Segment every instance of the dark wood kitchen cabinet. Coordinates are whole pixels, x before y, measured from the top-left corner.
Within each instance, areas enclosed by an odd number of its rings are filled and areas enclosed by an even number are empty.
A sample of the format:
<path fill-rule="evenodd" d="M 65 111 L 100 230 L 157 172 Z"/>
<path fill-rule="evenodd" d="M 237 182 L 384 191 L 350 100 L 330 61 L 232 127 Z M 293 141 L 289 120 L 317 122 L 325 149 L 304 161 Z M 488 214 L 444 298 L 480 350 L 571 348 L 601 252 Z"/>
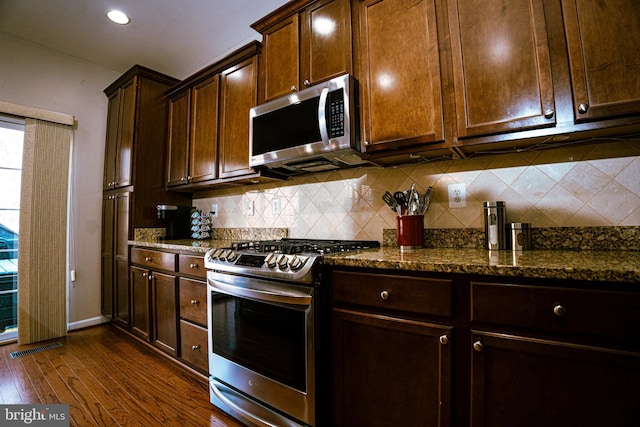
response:
<path fill-rule="evenodd" d="M 640 409 L 637 404 L 640 398 L 640 334 L 637 327 L 640 322 L 640 296 L 636 293 L 490 283 L 471 282 L 471 308 L 473 327 L 468 349 L 471 359 L 471 426 L 482 427 L 510 425 L 525 426 L 556 426 L 573 425 L 597 427 L 605 425 L 634 426 L 640 418 Z"/>
<path fill-rule="evenodd" d="M 125 328 L 129 328 L 129 311 L 128 258 L 129 221 L 132 195 L 129 191 L 115 191 L 103 196 L 102 228 L 102 314 L 110 318 Z"/>
<path fill-rule="evenodd" d="M 360 83 L 361 103 L 361 136 L 366 154 L 371 158 L 384 157 L 403 149 L 409 149 L 413 152 L 435 149 L 442 149 L 445 138 L 443 107 L 444 96 L 441 76 L 446 77 L 441 68 L 440 50 L 446 50 L 439 43 L 438 32 L 441 25 L 436 14 L 436 7 L 441 5 L 435 0 L 355 0 L 353 22 L 356 59 L 356 76 Z"/>
<path fill-rule="evenodd" d="M 173 253 L 137 248 L 133 247 L 131 251 L 130 281 L 131 285 L 131 332 L 154 345 L 172 356 L 177 356 L 178 337 L 177 316 L 177 308 L 178 288 L 176 275 L 177 255 Z"/>
<path fill-rule="evenodd" d="M 261 44 L 253 41 L 222 60 L 196 73 L 172 88 L 167 94 L 169 101 L 169 150 L 166 183 L 168 188 L 178 191 L 193 191 L 215 187 L 253 183 L 271 179 L 264 173 L 256 171 L 249 167 L 249 109 L 257 104 L 258 72 Z"/>
<path fill-rule="evenodd" d="M 351 8 L 349 0 L 295 0 L 287 3 L 272 13 L 250 26 L 263 35 L 263 54 L 261 74 L 261 102 L 268 101 L 340 75 L 352 72 Z"/>
<path fill-rule="evenodd" d="M 622 0 L 614 2 L 597 2 L 586 0 L 561 0 L 569 58 L 571 81 L 573 89 L 573 105 L 576 122 L 603 119 L 630 114 L 638 114 L 640 110 L 640 56 L 637 51 L 640 44 L 640 4 L 635 0 Z"/>
<path fill-rule="evenodd" d="M 217 178 L 217 164 L 219 85 L 219 75 L 216 74 L 173 96 L 169 100 L 169 148 L 167 186 L 172 186 L 205 181 Z"/>
<path fill-rule="evenodd" d="M 556 124 L 556 117 L 549 42 L 543 0 L 504 1 L 500 0 L 476 0 L 466 1 L 448 0 L 448 9 L 452 49 L 455 101 L 457 116 L 457 136 L 462 139 L 475 136 L 552 126 Z"/>
<path fill-rule="evenodd" d="M 333 372 L 334 426 L 450 426 L 450 402 L 452 342 L 452 327 L 447 324 L 452 314 L 452 281 L 419 277 L 394 276 L 342 271 L 333 271 L 332 276 Z"/>
<path fill-rule="evenodd" d="M 133 239 L 133 228 L 162 228 L 166 225 L 157 218 L 156 205 L 161 204 L 191 205 L 190 196 L 167 192 L 165 188 L 165 171 L 167 104 L 164 94 L 167 89 L 176 83 L 175 79 L 140 66 L 134 66 L 104 91 L 108 99 L 108 111 L 105 152 L 102 234 L 102 314 L 127 330 L 130 326 L 128 240 Z"/>

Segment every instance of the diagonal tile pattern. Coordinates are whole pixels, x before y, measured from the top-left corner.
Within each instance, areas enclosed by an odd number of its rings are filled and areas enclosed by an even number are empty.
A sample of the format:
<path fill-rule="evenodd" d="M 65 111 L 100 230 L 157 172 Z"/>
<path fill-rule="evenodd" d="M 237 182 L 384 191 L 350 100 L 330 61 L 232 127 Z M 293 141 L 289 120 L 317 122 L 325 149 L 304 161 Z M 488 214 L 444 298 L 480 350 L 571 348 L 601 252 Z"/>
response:
<path fill-rule="evenodd" d="M 245 227 L 289 227 L 291 237 L 359 239 L 382 240 L 383 229 L 396 229 L 396 215 L 381 199 L 384 192 L 408 189 L 412 181 L 423 190 L 430 186 L 434 187 L 431 205 L 425 217 L 425 228 L 483 228 L 482 202 L 488 200 L 504 200 L 507 205 L 507 221 L 512 222 L 529 222 L 534 227 L 585 226 L 640 226 L 640 140 L 614 141 L 588 146 L 569 146 L 546 151 L 515 153 L 436 162 L 392 168 L 370 168 L 351 169 L 292 178 L 284 182 L 269 183 L 246 187 L 216 190 L 194 200 L 194 207 L 205 210 L 213 203 L 219 203 L 220 213 L 212 225 L 222 228 Z M 465 183 L 467 190 L 467 204 L 465 208 L 449 208 L 448 184 Z M 281 210 L 280 215 L 273 215 L 273 198 L 280 198 Z M 249 201 L 254 201 L 255 214 L 248 217 L 246 208 Z"/>

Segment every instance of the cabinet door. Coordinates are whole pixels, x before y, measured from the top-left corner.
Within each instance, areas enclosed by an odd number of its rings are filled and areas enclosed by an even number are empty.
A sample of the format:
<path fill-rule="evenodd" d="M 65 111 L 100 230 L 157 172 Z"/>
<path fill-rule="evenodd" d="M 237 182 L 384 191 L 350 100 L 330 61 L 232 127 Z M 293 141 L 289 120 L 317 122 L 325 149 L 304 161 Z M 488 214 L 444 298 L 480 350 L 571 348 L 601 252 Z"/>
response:
<path fill-rule="evenodd" d="M 451 346 L 450 341 L 450 328 L 413 321 L 344 310 L 334 309 L 333 314 L 334 342 L 334 384 L 335 426 L 365 426 L 369 427 L 408 426 L 448 426 L 450 421 Z"/>
<path fill-rule="evenodd" d="M 132 179 L 133 147 L 134 143 L 136 120 L 136 98 L 138 82 L 138 78 L 134 77 L 129 83 L 122 87 L 120 98 L 121 108 L 119 124 L 119 134 L 116 157 L 116 167 L 115 186 L 116 188 L 128 186 L 133 184 Z"/>
<path fill-rule="evenodd" d="M 640 399 L 640 354 L 629 353 L 597 348 L 511 336 L 477 332 L 473 337 L 471 385 L 471 425 L 475 427 L 506 426 L 574 426 L 589 427 L 612 426 L 635 426 L 640 418 L 640 408 L 637 403 Z"/>
<path fill-rule="evenodd" d="M 151 331 L 150 302 L 150 271 L 136 266 L 130 266 L 131 306 L 131 331 L 136 335 L 148 341 L 152 339 L 150 332 Z"/>
<path fill-rule="evenodd" d="M 636 0 L 620 0 L 612 2 L 585 0 L 562 0 L 562 5 L 570 64 L 573 92 L 575 117 L 577 121 L 607 118 L 632 113 L 636 114 L 640 112 L 640 56 L 639 52 L 640 40 L 640 6 Z"/>
<path fill-rule="evenodd" d="M 366 153 L 370 154 L 378 151 L 410 145 L 425 144 L 444 140 L 441 84 L 437 34 L 436 14 L 433 0 L 366 0 L 358 2 L 357 18 L 354 23 L 360 36 L 357 51 L 359 62 L 357 77 L 361 83 L 362 135 Z"/>
<path fill-rule="evenodd" d="M 153 336 L 154 344 L 166 352 L 177 357 L 177 330 L 178 326 L 177 309 L 177 281 L 176 276 L 155 272 L 151 272 L 153 321 Z"/>
<path fill-rule="evenodd" d="M 114 221 L 113 243 L 114 257 L 114 270 L 115 320 L 127 329 L 130 325 L 130 312 L 129 269 L 128 241 L 130 236 L 129 231 L 129 221 L 132 197 L 130 192 L 124 192 L 116 195 L 114 201 L 115 205 L 114 210 L 115 214 Z"/>
<path fill-rule="evenodd" d="M 298 89 L 299 67 L 299 32 L 298 15 L 293 15 L 275 25 L 264 32 L 262 54 L 263 52 L 264 102 L 279 97 Z"/>
<path fill-rule="evenodd" d="M 257 104 L 257 57 L 253 57 L 222 73 L 221 80 L 222 92 L 221 101 L 219 153 L 220 157 L 220 178 L 227 178 L 254 172 L 249 167 L 249 109 Z"/>
<path fill-rule="evenodd" d="M 103 190 L 114 188 L 116 180 L 116 157 L 119 134 L 119 117 L 120 111 L 121 89 L 117 89 L 108 100 L 107 125 L 105 148 L 105 152 Z"/>
<path fill-rule="evenodd" d="M 189 182 L 199 182 L 217 178 L 218 119 L 219 93 L 219 75 L 216 74 L 194 87 L 192 93 L 191 134 L 189 156 Z M 246 113 L 248 122 L 248 109 Z M 246 143 L 248 147 L 248 138 Z"/>
<path fill-rule="evenodd" d="M 299 85 L 303 88 L 340 75 L 352 72 L 351 12 L 349 0 L 326 0 L 314 2 L 300 18 L 301 37 L 300 56 L 300 72 Z"/>
<path fill-rule="evenodd" d="M 463 1 L 449 0 L 449 14 L 453 59 L 458 137 L 467 137 L 521 130 L 554 125 L 556 120 L 546 25 L 542 0 L 467 0 Z"/>
<path fill-rule="evenodd" d="M 101 277 L 102 282 L 101 291 L 101 314 L 107 318 L 112 319 L 114 315 L 114 234 L 114 218 L 115 200 L 113 196 L 107 196 L 103 198 L 102 223 L 102 239 L 101 248 L 102 252 Z"/>
<path fill-rule="evenodd" d="M 167 185 L 170 186 L 183 184 L 187 184 L 188 170 L 188 150 L 190 134 L 190 90 L 185 91 L 169 100 L 169 129 L 167 177 Z"/>

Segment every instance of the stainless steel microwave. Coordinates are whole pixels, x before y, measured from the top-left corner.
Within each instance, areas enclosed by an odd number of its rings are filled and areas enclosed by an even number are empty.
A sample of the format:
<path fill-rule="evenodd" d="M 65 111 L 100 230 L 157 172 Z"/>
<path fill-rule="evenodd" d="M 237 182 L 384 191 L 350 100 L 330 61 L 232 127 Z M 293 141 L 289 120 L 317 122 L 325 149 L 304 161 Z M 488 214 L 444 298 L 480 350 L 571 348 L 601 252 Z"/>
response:
<path fill-rule="evenodd" d="M 344 75 L 257 106 L 250 110 L 250 167 L 265 167 L 284 175 L 292 175 L 311 172 L 317 172 L 356 166 L 370 163 L 360 158 L 358 89 L 356 80 L 351 75 Z"/>

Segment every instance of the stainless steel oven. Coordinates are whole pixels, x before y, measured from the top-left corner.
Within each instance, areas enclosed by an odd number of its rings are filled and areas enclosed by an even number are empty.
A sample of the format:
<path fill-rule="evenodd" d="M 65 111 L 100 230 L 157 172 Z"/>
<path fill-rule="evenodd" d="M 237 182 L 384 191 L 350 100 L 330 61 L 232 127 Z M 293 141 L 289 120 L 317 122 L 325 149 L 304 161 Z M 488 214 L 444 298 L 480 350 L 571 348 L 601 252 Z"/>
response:
<path fill-rule="evenodd" d="M 250 426 L 324 426 L 322 417 L 328 414 L 328 292 L 322 281 L 322 254 L 328 251 L 345 250 L 379 246 L 378 242 L 337 243 L 333 241 L 303 241 L 285 239 L 278 241 L 241 243 L 227 249 L 211 249 L 205 256 L 208 287 L 208 306 L 210 397 L 212 403 Z"/>

